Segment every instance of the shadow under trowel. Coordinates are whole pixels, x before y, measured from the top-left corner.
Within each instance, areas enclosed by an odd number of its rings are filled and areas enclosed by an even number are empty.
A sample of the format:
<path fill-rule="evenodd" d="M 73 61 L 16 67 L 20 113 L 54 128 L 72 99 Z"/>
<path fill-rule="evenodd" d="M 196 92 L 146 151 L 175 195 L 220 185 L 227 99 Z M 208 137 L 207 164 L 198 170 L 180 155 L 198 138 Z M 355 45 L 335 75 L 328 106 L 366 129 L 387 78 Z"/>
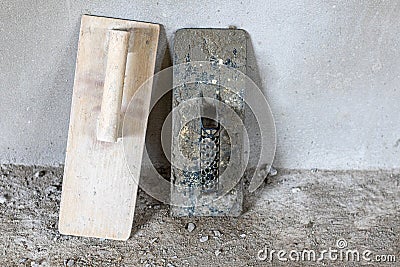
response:
<path fill-rule="evenodd" d="M 158 180 L 161 175 L 169 184 L 170 174 L 170 163 L 168 159 L 171 155 L 166 155 L 169 151 L 164 151 L 161 139 L 162 128 L 165 127 L 164 132 L 171 133 L 172 129 L 171 121 L 165 122 L 168 115 L 172 109 L 172 92 L 170 90 L 157 101 L 155 99 L 161 92 L 164 88 L 172 89 L 172 76 L 167 79 L 159 79 L 155 78 L 153 82 L 153 88 L 151 104 L 151 108 L 149 114 L 146 135 L 145 148 L 148 154 L 149 163 L 144 160 L 142 163 L 142 168 L 139 182 L 141 186 L 145 180 L 146 186 L 154 184 L 154 188 L 159 187 Z M 157 55 L 155 69 L 155 74 L 167 68 L 172 66 L 171 55 L 165 29 L 161 24 L 160 31 Z M 136 209 L 131 236 L 135 234 L 141 225 L 148 223 L 154 215 L 153 210 L 144 210 L 139 203 L 141 197 L 149 198 L 149 196 L 143 196 L 144 192 L 138 193 L 138 200 L 136 205 Z M 165 148 L 171 147 L 171 136 L 163 139 Z M 159 175 L 155 176 L 150 165 L 151 164 L 155 168 Z M 161 192 L 169 197 L 169 187 L 167 192 Z M 160 203 L 154 199 L 154 203 Z"/>
<path fill-rule="evenodd" d="M 146 136 L 146 149 L 150 160 L 151 165 L 155 167 L 159 174 L 168 180 L 170 176 L 170 167 L 171 165 L 168 159 L 170 158 L 171 135 L 161 137 L 162 133 L 172 133 L 172 121 L 167 119 L 168 115 L 172 111 L 172 72 L 162 72 L 165 73 L 161 76 L 156 75 L 153 84 L 153 88 L 151 104 L 151 109 L 149 115 Z M 156 73 L 172 66 L 171 54 L 168 43 L 164 27 L 161 26 L 160 31 L 159 48 L 156 65 Z M 144 165 L 143 174 L 145 177 L 147 173 L 145 165 Z M 160 99 L 155 99 L 161 95 L 162 95 Z M 165 77 L 165 75 L 170 75 L 171 77 Z"/>
<path fill-rule="evenodd" d="M 256 173 L 256 168 L 257 164 L 260 159 L 261 155 L 261 150 L 262 134 L 258 123 L 256 117 L 249 106 L 245 102 L 245 126 L 248 134 L 249 140 L 249 159 L 248 163 L 246 167 L 244 178 L 245 187 L 243 207 L 243 213 L 249 210 L 254 206 L 254 201 L 261 192 L 267 181 L 267 176 L 265 182 L 261 184 L 259 188 L 251 194 L 248 190 L 248 187 L 250 180 Z M 252 41 L 250 35 L 248 35 L 247 44 L 247 71 L 246 75 L 255 83 L 262 92 L 266 92 L 263 90 L 262 81 Z M 256 197 L 249 197 L 254 196 Z"/>

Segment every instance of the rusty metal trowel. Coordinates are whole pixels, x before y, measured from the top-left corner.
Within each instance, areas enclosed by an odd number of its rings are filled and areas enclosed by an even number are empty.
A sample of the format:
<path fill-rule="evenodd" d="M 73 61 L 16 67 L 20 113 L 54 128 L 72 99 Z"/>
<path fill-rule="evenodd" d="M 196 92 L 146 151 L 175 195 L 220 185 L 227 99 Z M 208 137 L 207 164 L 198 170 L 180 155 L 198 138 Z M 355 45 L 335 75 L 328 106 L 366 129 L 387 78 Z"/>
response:
<path fill-rule="evenodd" d="M 171 162 L 171 216 L 238 216 L 242 213 L 245 175 L 250 182 L 248 189 L 252 193 L 262 184 L 269 172 L 274 158 L 276 143 L 275 126 L 271 110 L 262 91 L 247 74 L 254 73 L 254 59 L 249 35 L 245 30 L 235 29 L 201 29 L 190 28 L 177 31 L 174 40 L 173 99 Z M 248 129 L 257 142 L 257 149 L 253 150 L 258 159 L 249 164 L 250 140 L 247 133 Z M 254 166 L 255 171 L 245 173 L 248 166 Z M 245 122 L 246 115 L 251 121 Z"/>
<path fill-rule="evenodd" d="M 159 25 L 148 23 L 126 20 L 83 15 L 81 23 L 74 86 L 64 173 L 59 221 L 59 231 L 63 234 L 123 240 L 128 239 L 131 231 L 139 179 L 152 87 L 149 82 L 138 98 L 136 96 L 131 104 L 137 106 L 138 114 L 126 114 L 131 118 L 125 119 L 124 132 L 124 147 L 121 136 L 121 124 L 129 103 L 138 88 L 153 75 L 159 35 Z M 135 167 L 130 172 L 123 153 L 132 153 L 134 162 L 129 163 Z"/>
<path fill-rule="evenodd" d="M 244 104 L 243 97 L 246 85 L 242 76 L 246 73 L 247 53 L 246 46 L 248 35 L 245 31 L 234 29 L 181 29 L 176 33 L 174 45 L 174 83 L 173 106 L 180 111 L 174 113 L 172 132 L 172 171 L 171 196 L 172 202 L 176 203 L 171 209 L 171 215 L 176 216 L 238 216 L 242 213 L 243 191 L 243 181 L 241 172 L 244 168 L 243 153 L 243 132 L 239 125 L 222 114 L 228 114 L 230 109 L 236 116 L 240 122 L 244 120 Z M 205 113 L 213 114 L 212 119 L 201 116 L 185 121 L 188 116 L 196 111 L 200 114 Z M 177 167 L 178 157 L 180 153 L 191 162 L 181 168 Z M 199 106 L 187 104 L 198 98 L 203 99 Z M 188 106 L 187 110 L 179 107 Z M 225 126 L 219 123 L 225 121 Z M 227 175 L 229 169 L 232 175 Z M 227 127 L 231 127 L 230 132 Z"/>

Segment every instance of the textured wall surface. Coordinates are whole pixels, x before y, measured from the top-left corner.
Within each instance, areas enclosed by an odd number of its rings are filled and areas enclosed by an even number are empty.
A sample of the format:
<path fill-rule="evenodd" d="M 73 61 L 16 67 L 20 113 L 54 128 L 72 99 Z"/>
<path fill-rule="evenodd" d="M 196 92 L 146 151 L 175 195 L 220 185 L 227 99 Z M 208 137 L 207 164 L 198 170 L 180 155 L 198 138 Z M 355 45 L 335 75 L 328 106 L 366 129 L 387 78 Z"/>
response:
<path fill-rule="evenodd" d="M 66 144 L 80 15 L 89 14 L 156 22 L 164 25 L 164 50 L 167 37 L 170 46 L 173 41 L 173 34 L 177 29 L 185 27 L 227 27 L 231 25 L 247 30 L 251 37 L 257 62 L 256 79 L 261 85 L 275 115 L 278 139 L 276 166 L 287 168 L 356 169 L 385 169 L 400 168 L 400 19 L 400 4 L 397 0 L 377 1 L 305 1 L 284 0 L 274 1 L 204 1 L 200 3 L 191 1 L 129 1 L 125 0 L 107 1 L 28 1 L 17 0 L 0 2 L 0 163 L 51 164 L 63 163 Z M 160 52 L 158 60 L 158 68 L 165 59 L 165 54 Z"/>

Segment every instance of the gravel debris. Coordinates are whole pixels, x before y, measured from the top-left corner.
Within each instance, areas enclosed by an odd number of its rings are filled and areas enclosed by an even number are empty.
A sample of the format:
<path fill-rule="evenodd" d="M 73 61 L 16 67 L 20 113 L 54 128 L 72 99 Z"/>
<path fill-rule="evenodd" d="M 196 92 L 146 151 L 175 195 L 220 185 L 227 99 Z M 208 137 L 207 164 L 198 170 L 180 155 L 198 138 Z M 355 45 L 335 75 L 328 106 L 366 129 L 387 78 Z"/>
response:
<path fill-rule="evenodd" d="M 204 242 L 208 241 L 209 238 L 207 234 L 206 236 L 203 236 L 198 240 L 203 243 Z"/>
<path fill-rule="evenodd" d="M 272 166 L 271 165 L 270 170 L 268 176 L 273 177 L 271 176 L 276 176 L 278 173 L 277 169 L 276 169 Z"/>
<path fill-rule="evenodd" d="M 75 260 L 73 259 L 69 259 L 65 261 L 65 265 L 66 267 L 70 267 L 75 266 Z"/>
<path fill-rule="evenodd" d="M 0 204 L 3 204 L 7 202 L 7 198 L 3 195 L 0 195 Z"/>
<path fill-rule="evenodd" d="M 197 226 L 193 223 L 191 222 L 187 224 L 186 229 L 189 231 L 187 232 L 192 232 L 196 227 Z"/>
<path fill-rule="evenodd" d="M 214 230 L 213 233 L 215 237 L 221 237 L 222 235 L 222 233 L 220 231 L 216 230 Z"/>
<path fill-rule="evenodd" d="M 297 187 L 295 188 L 293 188 L 291 189 L 292 193 L 297 193 L 301 191 L 301 189 Z"/>
<path fill-rule="evenodd" d="M 368 237 L 368 249 L 392 255 L 398 246 L 397 234 L 400 230 L 397 209 L 399 198 L 398 194 L 393 194 L 393 188 L 398 187 L 400 177 L 397 171 L 363 172 L 333 171 L 327 172 L 320 170 L 316 173 L 311 173 L 309 169 L 300 171 L 279 169 L 279 174 L 255 193 L 245 195 L 245 209 L 249 211 L 237 218 L 178 218 L 170 217 L 167 206 L 156 202 L 143 192 L 139 192 L 131 238 L 124 242 L 108 240 L 60 235 L 57 227 L 63 168 L 14 166 L 8 165 L 9 176 L 0 179 L 0 195 L 7 199 L 6 204 L 0 204 L 0 237 L 0 266 L 21 266 L 30 267 L 32 260 L 41 267 L 50 266 L 203 266 L 255 266 L 268 265 L 267 261 L 261 263 L 256 254 L 267 246 L 287 250 L 308 245 L 319 251 L 336 246 L 337 240 L 333 237 L 342 237 L 349 242 L 349 248 L 359 249 L 364 247 Z M 307 267 L 317 267 L 318 263 L 298 262 L 298 266 Z M 46 170 L 46 174 L 41 178 L 35 178 L 34 174 L 40 170 Z M 160 210 L 148 210 L 148 205 L 162 205 Z M 187 228 L 189 222 L 195 224 L 195 228 L 190 234 Z M 304 205 L 305 209 L 292 209 L 300 202 Z M 354 216 L 354 206 L 360 212 L 364 216 Z M 294 188 L 300 188 L 300 193 L 292 194 Z M 198 240 L 203 236 L 205 240 L 209 239 L 203 243 Z M 244 238 L 239 237 L 244 232 L 248 236 Z M 155 243 L 150 244 L 150 240 L 158 238 Z M 334 221 L 332 214 L 341 220 Z M 339 200 L 341 205 L 331 205 Z"/>
<path fill-rule="evenodd" d="M 42 170 L 38 171 L 33 175 L 37 178 L 42 177 L 46 174 L 46 171 Z"/>

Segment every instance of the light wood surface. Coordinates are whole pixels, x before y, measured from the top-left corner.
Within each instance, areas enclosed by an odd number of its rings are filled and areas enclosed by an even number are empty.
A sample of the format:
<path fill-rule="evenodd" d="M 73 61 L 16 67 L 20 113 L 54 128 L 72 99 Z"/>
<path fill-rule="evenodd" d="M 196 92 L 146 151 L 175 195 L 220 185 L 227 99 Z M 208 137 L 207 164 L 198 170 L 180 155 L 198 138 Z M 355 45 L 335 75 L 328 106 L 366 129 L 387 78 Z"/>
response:
<path fill-rule="evenodd" d="M 101 110 L 98 123 L 97 134 L 97 138 L 99 141 L 112 142 L 117 142 L 120 121 L 122 97 L 126 65 L 129 43 L 130 34 L 128 31 L 110 30 L 108 33 L 108 47 L 107 64 L 104 82 L 104 86 L 102 99 Z"/>
<path fill-rule="evenodd" d="M 131 231 L 139 179 L 151 93 L 151 85 L 146 86 L 134 104 L 141 111 L 136 114 L 129 114 L 130 118 L 124 128 L 124 134 L 128 137 L 123 141 L 128 149 L 125 153 L 131 153 L 129 166 L 133 166 L 130 171 L 124 156 L 124 148 L 121 138 L 114 143 L 102 142 L 97 140 L 97 124 L 102 104 L 104 83 L 106 74 L 108 35 L 109 30 L 118 30 L 125 31 L 130 33 L 121 108 L 122 117 L 126 110 L 130 100 L 137 90 L 147 79 L 153 75 L 159 34 L 159 25 L 133 21 L 91 16 L 86 15 L 82 17 L 78 50 L 67 147 L 59 221 L 59 231 L 63 234 L 123 240 L 128 239 Z"/>

